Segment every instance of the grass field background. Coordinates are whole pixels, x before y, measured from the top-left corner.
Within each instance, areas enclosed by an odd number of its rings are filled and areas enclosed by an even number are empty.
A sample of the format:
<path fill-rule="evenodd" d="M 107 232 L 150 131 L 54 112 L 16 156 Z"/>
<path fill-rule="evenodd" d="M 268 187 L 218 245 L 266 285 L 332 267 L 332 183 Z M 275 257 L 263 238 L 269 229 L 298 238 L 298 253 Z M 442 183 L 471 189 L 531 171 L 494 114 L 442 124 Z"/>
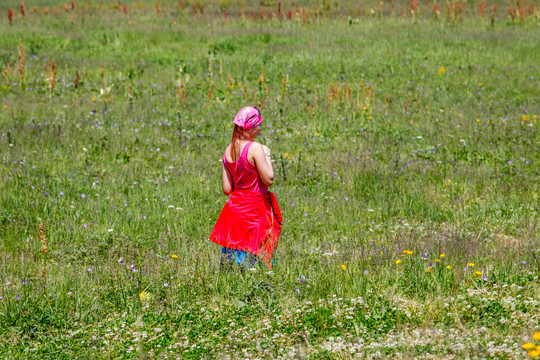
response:
<path fill-rule="evenodd" d="M 498 3 L 492 22 L 492 4 L 458 3 L 440 4 L 440 12 L 425 3 L 371 3 L 321 2 L 280 3 L 279 18 L 277 3 L 204 2 L 163 2 L 127 2 L 126 12 L 114 2 L 71 3 L 26 2 L 26 16 L 21 16 L 18 0 L 0 5 L 0 179 L 0 352 L 7 358 L 226 358 L 469 358 L 525 358 L 535 355 L 533 333 L 539 331 L 540 259 L 538 226 L 540 77 L 539 20 L 535 3 Z M 264 120 L 261 141 L 271 147 L 276 179 L 274 189 L 285 219 L 274 268 L 220 270 L 220 249 L 207 238 L 227 197 L 221 194 L 221 157 L 232 136 L 232 118 L 243 105 L 259 105 Z M 8 7 L 16 14 L 9 26 Z"/>

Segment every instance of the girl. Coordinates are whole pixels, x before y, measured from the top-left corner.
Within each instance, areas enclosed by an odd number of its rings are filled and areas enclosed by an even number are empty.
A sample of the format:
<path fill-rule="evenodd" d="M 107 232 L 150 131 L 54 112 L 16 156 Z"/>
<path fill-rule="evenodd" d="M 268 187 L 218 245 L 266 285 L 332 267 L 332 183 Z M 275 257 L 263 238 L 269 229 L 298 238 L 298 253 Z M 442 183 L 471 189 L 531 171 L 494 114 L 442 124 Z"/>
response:
<path fill-rule="evenodd" d="M 222 257 L 229 261 L 235 261 L 240 265 L 251 266 L 261 258 L 271 269 L 273 261 L 273 254 L 278 244 L 282 220 L 278 205 L 274 195 L 267 189 L 274 183 L 274 174 L 271 159 L 271 152 L 269 148 L 255 141 L 261 130 L 262 117 L 258 108 L 254 107 L 244 107 L 239 111 L 234 120 L 234 129 L 231 143 L 224 152 L 223 160 L 222 181 L 224 194 L 230 196 L 221 213 L 210 236 L 210 240 L 222 246 Z"/>

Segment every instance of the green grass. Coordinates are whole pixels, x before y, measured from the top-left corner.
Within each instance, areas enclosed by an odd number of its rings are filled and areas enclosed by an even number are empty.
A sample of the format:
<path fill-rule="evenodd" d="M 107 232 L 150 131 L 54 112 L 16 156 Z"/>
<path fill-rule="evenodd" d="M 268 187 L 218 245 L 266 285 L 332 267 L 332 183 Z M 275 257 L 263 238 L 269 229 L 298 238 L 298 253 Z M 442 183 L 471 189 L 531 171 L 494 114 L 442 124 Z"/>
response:
<path fill-rule="evenodd" d="M 177 3 L 163 3 L 157 19 L 153 2 L 131 5 L 127 17 L 107 4 L 102 8 L 84 3 L 73 12 L 31 13 L 10 25 L 2 14 L 0 48 L 0 108 L 0 352 L 6 358 L 171 357 L 188 358 L 337 358 L 368 357 L 391 358 L 523 358 L 527 354 L 521 347 L 538 328 L 540 258 L 538 220 L 538 126 L 540 83 L 537 14 L 528 16 L 525 24 L 505 18 L 500 5 L 494 26 L 476 16 L 476 4 L 467 4 L 463 21 L 442 15 L 439 21 L 427 10 L 414 18 L 397 16 L 406 4 L 396 4 L 396 16 L 373 16 L 340 2 L 323 9 L 308 3 L 308 20 L 252 20 L 251 11 L 260 11 L 259 4 L 247 4 L 246 21 L 241 20 L 241 6 L 233 2 L 226 25 L 217 3 L 206 4 L 204 15 L 193 16 L 188 3 L 183 12 Z M 285 220 L 273 272 L 266 268 L 226 271 L 220 268 L 220 249 L 207 238 L 226 199 L 221 193 L 221 156 L 231 137 L 233 115 L 246 104 L 260 104 L 264 121 L 262 141 L 272 148 L 276 181 L 274 186 Z M 53 59 L 57 68 L 55 87 L 50 91 L 49 69 Z M 18 73 L 20 43 L 24 47 L 23 86 Z M 43 222 L 49 250 L 43 255 L 39 228 Z M 185 90 L 185 104 L 178 89 L 181 82 Z"/>

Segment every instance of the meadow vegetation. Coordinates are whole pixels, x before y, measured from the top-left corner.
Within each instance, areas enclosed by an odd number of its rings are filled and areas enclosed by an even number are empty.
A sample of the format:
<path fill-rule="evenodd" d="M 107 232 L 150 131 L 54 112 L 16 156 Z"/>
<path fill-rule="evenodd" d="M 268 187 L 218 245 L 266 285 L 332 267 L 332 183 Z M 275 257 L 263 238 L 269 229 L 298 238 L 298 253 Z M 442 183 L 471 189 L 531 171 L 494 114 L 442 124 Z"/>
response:
<path fill-rule="evenodd" d="M 339 359 L 362 358 L 512 359 L 538 356 L 540 300 L 539 193 L 540 36 L 538 11 L 531 2 L 481 2 L 365 2 L 357 6 L 345 1 L 300 2 L 177 1 L 81 2 L 27 1 L 23 17 L 19 1 L 7 0 L 0 5 L 0 349 L 3 358 L 280 358 Z M 251 269 L 220 269 L 220 249 L 207 238 L 226 199 L 221 190 L 221 157 L 232 136 L 232 118 L 245 105 L 259 105 L 264 120 L 261 141 L 272 149 L 276 181 L 273 187 L 285 220 L 273 270 L 260 265 Z"/>

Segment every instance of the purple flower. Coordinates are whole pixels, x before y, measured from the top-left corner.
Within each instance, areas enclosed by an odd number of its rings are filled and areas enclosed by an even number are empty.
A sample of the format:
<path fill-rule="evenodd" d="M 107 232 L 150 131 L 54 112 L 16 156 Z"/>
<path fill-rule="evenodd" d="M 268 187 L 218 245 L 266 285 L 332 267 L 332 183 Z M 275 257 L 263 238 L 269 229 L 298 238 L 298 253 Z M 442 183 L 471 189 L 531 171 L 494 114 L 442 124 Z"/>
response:
<path fill-rule="evenodd" d="M 21 298 L 21 295 L 17 295 L 16 298 L 18 302 Z"/>
<path fill-rule="evenodd" d="M 133 272 L 137 272 L 137 271 L 133 264 L 130 265 L 130 270 Z"/>
<path fill-rule="evenodd" d="M 118 261 L 119 264 L 123 266 L 127 264 L 123 263 L 123 257 L 121 257 Z"/>
<path fill-rule="evenodd" d="M 300 289 L 297 288 L 296 291 L 299 295 L 300 293 Z"/>
<path fill-rule="evenodd" d="M 485 276 L 483 276 L 482 280 L 483 278 L 483 281 L 487 282 L 489 279 Z"/>
<path fill-rule="evenodd" d="M 367 271 L 366 269 L 364 272 L 364 275 L 368 275 L 369 273 L 368 269 Z"/>
<path fill-rule="evenodd" d="M 84 193 L 80 196 L 85 199 L 86 197 L 86 195 Z"/>
<path fill-rule="evenodd" d="M 165 284 L 163 286 L 168 288 L 171 286 L 167 283 L 163 283 Z"/>

